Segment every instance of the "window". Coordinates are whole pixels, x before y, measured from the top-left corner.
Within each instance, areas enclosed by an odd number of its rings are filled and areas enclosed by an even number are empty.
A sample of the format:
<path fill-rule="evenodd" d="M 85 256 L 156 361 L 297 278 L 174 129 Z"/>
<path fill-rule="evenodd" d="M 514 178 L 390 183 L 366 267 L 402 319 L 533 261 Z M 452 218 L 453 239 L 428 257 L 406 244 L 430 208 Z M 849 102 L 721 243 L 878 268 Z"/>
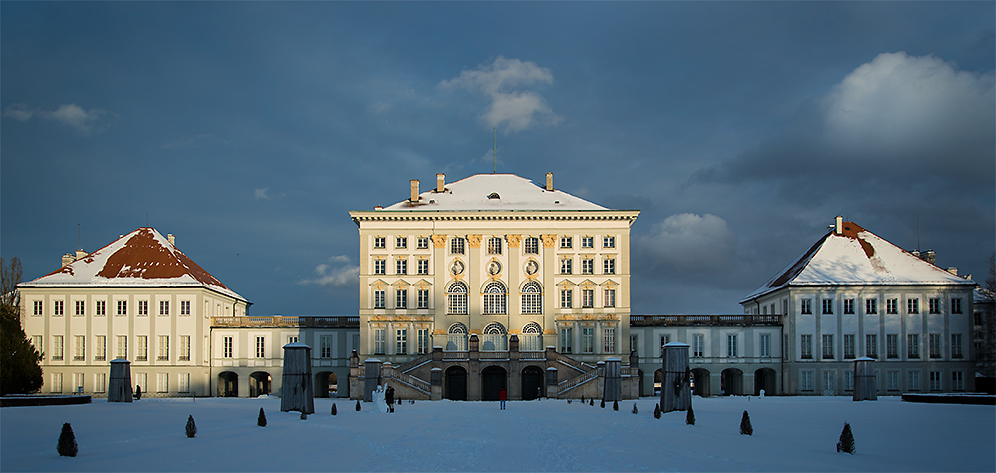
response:
<path fill-rule="evenodd" d="M 704 357 L 704 334 L 693 334 L 692 357 Z"/>
<path fill-rule="evenodd" d="M 572 327 L 564 327 L 560 329 L 560 353 L 564 353 L 568 354 L 572 353 L 573 339 L 573 331 Z"/>
<path fill-rule="evenodd" d="M 530 282 L 523 286 L 521 297 L 521 306 L 523 314 L 542 314 L 542 291 L 538 283 L 534 282 Z"/>
<path fill-rule="evenodd" d="M 417 289 L 417 309 L 429 309 L 429 289 Z"/>
<path fill-rule="evenodd" d="M 594 263 L 594 259 L 590 257 L 586 257 L 582 259 L 582 274 L 594 274 L 594 269 L 593 271 Z"/>
<path fill-rule="evenodd" d="M 895 298 L 891 299 L 887 299 L 887 314 L 893 315 L 898 314 L 898 299 Z"/>
<path fill-rule="evenodd" d="M 524 239 L 524 244 L 523 246 L 525 254 L 539 254 L 539 238 L 535 237 L 528 237 Z"/>
<path fill-rule="evenodd" d="M 418 259 L 417 262 L 417 275 L 429 275 L 429 259 Z"/>
<path fill-rule="evenodd" d="M 868 357 L 878 359 L 877 342 L 877 334 L 866 334 L 866 339 L 865 356 Z"/>
<path fill-rule="evenodd" d="M 931 314 L 940 314 L 940 298 L 928 298 L 929 312 Z"/>
<path fill-rule="evenodd" d="M 953 371 L 952 374 L 952 382 L 951 387 L 952 391 L 965 391 L 964 380 L 964 373 L 960 371 Z"/>
<path fill-rule="evenodd" d="M 855 314 L 854 307 L 854 305 L 855 299 L 851 298 L 853 299 L 844 299 L 844 309 L 843 313 L 846 314 Z"/>
<path fill-rule="evenodd" d="M 499 237 L 493 237 L 488 239 L 487 248 L 488 254 L 497 255 L 502 254 L 502 239 Z"/>
<path fill-rule="evenodd" d="M 75 302 L 75 316 L 85 316 L 85 301 L 79 300 Z"/>
<path fill-rule="evenodd" d="M 727 334 L 727 357 L 734 358 L 738 356 L 738 351 L 737 340 L 738 336 L 735 334 Z"/>
<path fill-rule="evenodd" d="M 446 347 L 446 351 L 467 351 L 467 335 L 468 331 L 465 325 L 461 323 L 455 323 L 448 328 L 448 337 Z"/>
<path fill-rule="evenodd" d="M 145 335 L 140 335 L 137 337 L 138 343 L 136 361 L 148 361 L 148 337 Z"/>
<path fill-rule="evenodd" d="M 255 357 L 261 359 L 266 357 L 266 349 L 265 336 L 255 336 Z"/>
<path fill-rule="evenodd" d="M 603 274 L 615 274 L 615 258 L 605 258 L 603 261 Z"/>
<path fill-rule="evenodd" d="M 572 308 L 572 289 L 563 289 L 560 291 L 561 299 L 561 303 L 560 308 Z"/>
<path fill-rule="evenodd" d="M 951 334 L 951 358 L 963 358 L 962 338 L 962 334 Z"/>
<path fill-rule="evenodd" d="M 908 334 L 907 351 L 907 358 L 916 359 L 920 358 L 919 351 L 919 334 Z"/>
<path fill-rule="evenodd" d="M 82 393 L 84 390 L 84 373 L 73 373 L 73 393 Z"/>
<path fill-rule="evenodd" d="M 332 343 L 333 345 L 333 337 L 330 335 L 321 335 L 319 341 L 319 347 L 320 349 L 319 354 L 320 358 L 328 359 L 332 358 L 333 350 Z"/>
<path fill-rule="evenodd" d="M 806 315 L 812 315 L 812 299 L 803 299 L 799 302 L 801 302 L 800 313 Z"/>
<path fill-rule="evenodd" d="M 95 354 L 94 361 L 106 361 L 107 341 L 106 336 L 102 335 L 96 335 L 95 338 Z"/>
<path fill-rule="evenodd" d="M 603 307 L 615 307 L 616 300 L 615 299 L 616 293 L 615 289 L 605 289 L 603 295 Z"/>
<path fill-rule="evenodd" d="M 181 335 L 179 338 L 180 344 L 179 348 L 178 361 L 190 361 L 191 351 L 191 337 L 188 335 Z"/>
<path fill-rule="evenodd" d="M 223 339 L 223 358 L 233 358 L 234 344 L 234 337 L 230 336 L 224 336 Z"/>
<path fill-rule="evenodd" d="M 374 274 L 378 275 L 382 275 L 386 274 L 386 261 L 383 259 L 374 259 Z"/>
<path fill-rule="evenodd" d="M 583 236 L 581 239 L 582 244 L 582 248 L 594 248 L 594 237 L 590 236 Z"/>
<path fill-rule="evenodd" d="M 417 238 L 417 249 L 428 249 L 429 247 L 429 237 L 423 236 L 421 236 Z"/>
<path fill-rule="evenodd" d="M 962 304 L 961 306 L 962 299 L 960 298 L 952 298 L 951 301 L 951 313 L 957 314 L 961 314 L 962 312 Z"/>
<path fill-rule="evenodd" d="M 892 359 L 899 358 L 898 351 L 898 334 L 886 334 L 887 346 L 887 358 Z"/>
<path fill-rule="evenodd" d="M 481 351 L 508 351 L 507 340 L 507 331 L 503 325 L 497 322 L 493 322 L 484 327 L 480 342 Z"/>
<path fill-rule="evenodd" d="M 168 393 L 168 373 L 157 373 L 157 392 L 162 393 Z"/>
<path fill-rule="evenodd" d="M 407 259 L 396 259 L 396 275 L 408 275 L 407 268 Z"/>
<path fill-rule="evenodd" d="M 106 393 L 106 379 L 107 373 L 96 373 L 94 377 L 94 393 Z"/>
<path fill-rule="evenodd" d="M 759 355 L 762 357 L 767 358 L 771 357 L 771 334 L 761 334 L 759 337 Z"/>
<path fill-rule="evenodd" d="M 43 315 L 43 302 L 41 301 L 33 301 L 33 315 L 35 316 L 39 316 Z"/>
<path fill-rule="evenodd" d="M 53 341 L 52 360 L 59 361 L 63 360 L 64 354 L 63 352 L 64 348 L 64 340 L 62 335 L 53 335 Z"/>
<path fill-rule="evenodd" d="M 467 314 L 468 311 L 467 286 L 460 282 L 452 284 L 447 292 L 447 314 Z"/>
<path fill-rule="evenodd" d="M 855 334 L 843 334 L 843 341 L 844 359 L 854 359 L 856 350 L 855 349 Z"/>
<path fill-rule="evenodd" d="M 822 299 L 822 314 L 829 315 L 833 315 L 833 299 Z"/>
<path fill-rule="evenodd" d="M 407 247 L 407 237 L 399 236 L 400 237 L 396 237 L 396 243 L 395 247 L 398 249 L 406 249 Z"/>
<path fill-rule="evenodd" d="M 190 373 L 180 373 L 178 376 L 178 392 L 184 393 L 188 393 L 190 390 Z"/>
<path fill-rule="evenodd" d="M 920 391 L 920 371 L 908 371 L 908 391 Z"/>
<path fill-rule="evenodd" d="M 158 338 L 158 355 L 157 359 L 160 361 L 169 361 L 169 335 L 159 335 Z"/>
<path fill-rule="evenodd" d="M 119 359 L 128 359 L 127 336 L 118 335 L 120 336 L 116 336 L 116 357 Z"/>
<path fill-rule="evenodd" d="M 299 341 L 299 337 L 295 335 L 290 335 L 292 336 L 288 336 L 288 340 L 287 343 L 298 343 Z"/>
<path fill-rule="evenodd" d="M 928 338 L 929 354 L 929 358 L 941 358 L 941 334 L 929 334 Z"/>
<path fill-rule="evenodd" d="M 823 385 L 824 395 L 833 395 L 836 389 L 835 374 L 835 370 L 824 370 L 823 373 Z"/>
<path fill-rule="evenodd" d="M 594 304 L 594 289 L 582 289 L 582 308 L 592 308 Z"/>
<path fill-rule="evenodd" d="M 812 359 L 812 334 L 801 335 L 800 357 L 803 359 Z"/>
<path fill-rule="evenodd" d="M 663 357 L 665 348 L 663 347 L 667 344 L 671 342 L 671 334 L 664 334 L 659 337 L 659 341 L 658 346 L 659 350 L 658 357 Z"/>
<path fill-rule="evenodd" d="M 159 315 L 162 316 L 166 316 L 170 315 L 169 310 L 169 301 L 163 300 L 164 301 L 159 301 Z"/>
<path fill-rule="evenodd" d="M 560 237 L 560 248 L 571 248 L 573 247 L 572 242 L 572 237 L 568 236 L 564 236 Z"/>
<path fill-rule="evenodd" d="M 43 336 L 39 335 L 36 335 L 32 336 L 32 343 L 34 347 L 39 353 L 43 353 Z"/>
<path fill-rule="evenodd" d="M 461 237 L 454 237 L 450 243 L 450 254 L 464 254 L 465 250 L 465 239 Z"/>
<path fill-rule="evenodd" d="M 603 248 L 615 248 L 615 237 L 613 236 L 607 236 L 603 237 Z"/>
<path fill-rule="evenodd" d="M 74 349 L 75 347 L 74 356 L 74 361 L 85 361 L 85 336 L 74 336 Z"/>
<path fill-rule="evenodd" d="M 589 354 L 594 353 L 594 327 L 582 327 L 581 336 L 581 353 L 585 354 Z"/>
<path fill-rule="evenodd" d="M 416 353 L 421 354 L 425 354 L 429 352 L 429 345 L 430 337 L 428 329 L 420 328 L 422 329 L 417 329 L 417 342 Z"/>
<path fill-rule="evenodd" d="M 395 309 L 407 309 L 407 297 L 408 293 L 407 289 L 403 288 L 397 288 L 396 291 L 396 302 Z"/>
<path fill-rule="evenodd" d="M 869 315 L 873 315 L 877 314 L 877 299 L 865 299 L 865 313 Z"/>
<path fill-rule="evenodd" d="M 63 301 L 58 300 L 53 302 L 53 315 L 56 316 L 63 316 L 64 314 L 64 301 Z"/>
<path fill-rule="evenodd" d="M 123 316 L 127 315 L 127 301 L 123 300 L 118 300 L 117 303 L 117 315 L 119 316 Z"/>
<path fill-rule="evenodd" d="M 140 316 L 148 316 L 149 314 L 148 301 L 146 300 L 141 300 L 139 301 L 138 302 L 138 311 L 137 315 Z"/>
<path fill-rule="evenodd" d="M 495 281 L 488 284 L 484 290 L 484 296 L 483 313 L 487 315 L 507 314 L 507 292 L 505 287 L 501 282 Z"/>
<path fill-rule="evenodd" d="M 930 391 L 942 391 L 941 375 L 941 371 L 929 371 L 929 385 Z"/>
<path fill-rule="evenodd" d="M 386 308 L 386 291 L 381 289 L 382 290 L 374 290 L 374 309 L 382 309 Z"/>
<path fill-rule="evenodd" d="M 106 316 L 106 301 L 95 301 L 95 315 L 98 316 Z"/>
<path fill-rule="evenodd" d="M 374 353 L 382 355 L 386 353 L 386 329 L 374 329 Z"/>
<path fill-rule="evenodd" d="M 63 377 L 62 373 L 53 373 L 51 377 L 52 381 L 51 386 L 51 392 L 56 393 L 61 393 L 62 391 Z"/>
<path fill-rule="evenodd" d="M 891 370 L 893 371 L 887 371 L 886 376 L 886 389 L 889 391 L 899 391 L 899 371 Z"/>
<path fill-rule="evenodd" d="M 180 315 L 183 316 L 187 316 L 191 315 L 191 305 L 189 300 L 182 300 L 184 301 L 180 301 Z"/>
<path fill-rule="evenodd" d="M 561 274 L 567 275 L 572 274 L 572 265 L 573 259 L 570 257 L 565 257 L 560 260 Z"/>
<path fill-rule="evenodd" d="M 911 298 L 907 300 L 908 304 L 908 308 L 907 313 L 910 314 L 919 314 L 919 306 L 918 302 L 919 302 L 918 298 Z"/>
<path fill-rule="evenodd" d="M 854 371 L 845 371 L 844 386 L 844 391 L 854 391 Z"/>
<path fill-rule="evenodd" d="M 603 327 L 603 338 L 604 342 L 603 347 L 603 353 L 610 354 L 615 352 L 615 344 L 616 346 L 615 337 L 615 327 Z"/>
<path fill-rule="evenodd" d="M 381 236 L 378 236 L 374 237 L 374 248 L 377 249 L 385 249 L 386 247 L 386 237 Z"/>
<path fill-rule="evenodd" d="M 822 334 L 822 359 L 833 359 L 834 357 L 833 334 Z"/>
<path fill-rule="evenodd" d="M 800 389 L 805 392 L 813 392 L 813 371 L 801 371 L 800 375 Z"/>

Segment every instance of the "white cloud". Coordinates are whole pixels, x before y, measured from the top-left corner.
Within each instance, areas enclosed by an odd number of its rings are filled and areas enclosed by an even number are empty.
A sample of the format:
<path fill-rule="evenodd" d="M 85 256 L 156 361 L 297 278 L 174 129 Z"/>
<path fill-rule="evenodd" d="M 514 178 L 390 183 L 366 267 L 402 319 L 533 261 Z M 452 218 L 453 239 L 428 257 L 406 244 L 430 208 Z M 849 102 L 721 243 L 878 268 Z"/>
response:
<path fill-rule="evenodd" d="M 36 118 L 61 123 L 70 127 L 82 134 L 88 134 L 96 129 L 101 119 L 108 113 L 99 109 L 86 110 L 75 104 L 67 104 L 61 105 L 55 110 L 30 109 L 26 104 L 19 103 L 8 106 L 4 112 L 4 116 L 25 122 Z"/>
<path fill-rule="evenodd" d="M 688 213 L 671 215 L 663 221 L 654 225 L 651 234 L 640 237 L 640 244 L 654 256 L 678 270 L 702 270 L 715 269 L 731 262 L 737 246 L 736 237 L 722 218 L 709 214 L 700 215 Z"/>
<path fill-rule="evenodd" d="M 255 199 L 258 200 L 262 199 L 263 200 L 271 200 L 271 198 L 268 194 L 268 187 L 263 188 L 258 188 L 254 190 Z"/>
<path fill-rule="evenodd" d="M 523 130 L 535 126 L 557 125 L 563 119 L 554 113 L 540 94 L 526 88 L 541 84 L 553 84 L 553 74 L 549 69 L 540 67 L 530 61 L 522 61 L 518 59 L 507 59 L 500 56 L 491 64 L 483 64 L 472 70 L 465 70 L 454 79 L 441 81 L 440 86 L 444 88 L 458 88 L 487 97 L 491 101 L 488 109 L 480 118 L 489 127 L 501 127 L 506 132 Z"/>
<path fill-rule="evenodd" d="M 348 287 L 358 284 L 360 267 L 349 265 L 350 259 L 347 255 L 340 255 L 329 258 L 329 263 L 345 264 L 345 266 L 334 267 L 324 263 L 317 265 L 314 271 L 315 277 L 300 280 L 298 284 L 311 285 L 317 285 L 331 287 Z"/>

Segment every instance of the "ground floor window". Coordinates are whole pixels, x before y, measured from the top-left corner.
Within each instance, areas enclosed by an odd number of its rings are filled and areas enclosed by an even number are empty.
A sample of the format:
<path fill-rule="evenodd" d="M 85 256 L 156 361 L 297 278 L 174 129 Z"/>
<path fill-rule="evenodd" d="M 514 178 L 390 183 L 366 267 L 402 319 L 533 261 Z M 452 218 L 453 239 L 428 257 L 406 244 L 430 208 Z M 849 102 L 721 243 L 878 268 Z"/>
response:
<path fill-rule="evenodd" d="M 180 373 L 178 377 L 178 391 L 182 393 L 188 393 L 190 390 L 190 373 Z"/>
<path fill-rule="evenodd" d="M 106 392 L 106 379 L 107 373 L 96 373 L 94 379 L 94 392 L 98 393 L 102 393 Z"/>
<path fill-rule="evenodd" d="M 899 371 L 888 371 L 886 374 L 886 382 L 888 391 L 899 391 Z"/>
<path fill-rule="evenodd" d="M 942 391 L 941 373 L 940 371 L 931 371 L 929 373 L 930 391 Z"/>
<path fill-rule="evenodd" d="M 813 392 L 813 372 L 808 370 L 800 372 L 800 387 L 801 391 L 806 392 Z"/>
<path fill-rule="evenodd" d="M 50 392 L 55 393 L 61 393 L 63 389 L 63 377 L 62 373 L 53 373 L 51 376 L 51 381 Z"/>
<path fill-rule="evenodd" d="M 952 391 L 965 391 L 964 380 L 964 373 L 960 371 L 953 371 L 952 374 L 952 383 L 951 387 Z"/>
<path fill-rule="evenodd" d="M 571 327 L 565 327 L 560 329 L 560 353 L 572 353 L 573 341 L 573 331 Z"/>
<path fill-rule="evenodd" d="M 908 391 L 920 391 L 920 371 L 908 371 Z"/>
<path fill-rule="evenodd" d="M 386 354 L 386 329 L 374 329 L 374 354 Z"/>

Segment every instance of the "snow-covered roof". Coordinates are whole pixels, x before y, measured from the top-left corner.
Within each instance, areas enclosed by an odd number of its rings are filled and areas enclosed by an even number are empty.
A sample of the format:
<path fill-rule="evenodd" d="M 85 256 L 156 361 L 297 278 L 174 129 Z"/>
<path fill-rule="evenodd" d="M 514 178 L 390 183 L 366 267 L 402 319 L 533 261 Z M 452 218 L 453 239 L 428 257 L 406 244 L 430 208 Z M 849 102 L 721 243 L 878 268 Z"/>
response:
<path fill-rule="evenodd" d="M 49 274 L 21 285 L 27 287 L 86 286 L 104 287 L 109 286 L 134 287 L 205 287 L 236 299 L 247 302 L 245 298 L 231 290 L 184 254 L 153 228 L 141 227 L 88 255 Z"/>
<path fill-rule="evenodd" d="M 609 210 L 601 206 L 559 190 L 548 191 L 545 187 L 534 184 L 531 180 L 512 174 L 478 174 L 450 183 L 446 183 L 444 192 L 436 192 L 435 188 L 419 194 L 419 201 L 415 203 L 405 200 L 384 208 L 384 210 L 429 211 L 507 210 Z"/>
<path fill-rule="evenodd" d="M 921 259 L 857 225 L 853 222 L 842 222 L 839 235 L 833 228 L 807 251 L 762 286 L 743 299 L 743 303 L 786 286 L 888 285 L 959 285 L 974 286 L 975 282 L 962 278 Z"/>

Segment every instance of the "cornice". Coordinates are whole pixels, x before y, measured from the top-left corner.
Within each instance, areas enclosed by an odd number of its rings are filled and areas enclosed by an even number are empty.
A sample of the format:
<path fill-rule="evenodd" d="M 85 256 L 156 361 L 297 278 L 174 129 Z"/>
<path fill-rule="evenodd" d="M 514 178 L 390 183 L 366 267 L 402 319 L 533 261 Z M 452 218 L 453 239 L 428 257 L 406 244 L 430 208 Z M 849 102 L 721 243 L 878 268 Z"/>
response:
<path fill-rule="evenodd" d="M 368 221 L 627 221 L 634 222 L 640 214 L 640 210 L 488 210 L 454 211 L 373 210 L 369 211 L 349 211 L 350 216 L 357 223 Z"/>

